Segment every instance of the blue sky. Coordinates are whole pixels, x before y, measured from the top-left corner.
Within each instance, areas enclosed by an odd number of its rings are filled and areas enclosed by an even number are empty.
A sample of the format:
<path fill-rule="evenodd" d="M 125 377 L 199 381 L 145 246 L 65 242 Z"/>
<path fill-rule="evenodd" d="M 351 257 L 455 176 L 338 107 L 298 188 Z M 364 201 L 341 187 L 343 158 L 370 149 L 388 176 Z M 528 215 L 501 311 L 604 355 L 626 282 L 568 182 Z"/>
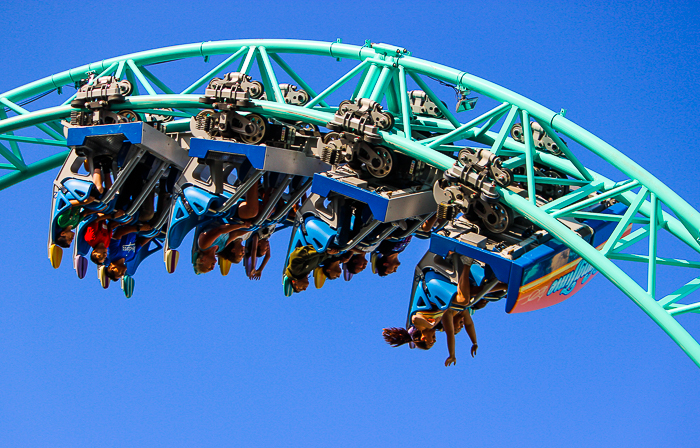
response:
<path fill-rule="evenodd" d="M 44 255 L 53 171 L 0 193 L 3 288 L 0 303 L 0 446 L 341 446 L 469 445 L 474 446 L 696 446 L 698 442 L 698 369 L 648 317 L 600 275 L 581 292 L 558 306 L 531 313 L 507 316 L 498 302 L 474 315 L 480 346 L 476 359 L 468 359 L 466 337 L 458 338 L 458 365 L 445 369 L 442 341 L 430 352 L 388 347 L 381 338 L 381 328 L 404 323 L 413 267 L 427 247 L 416 242 L 403 254 L 400 272 L 383 280 L 364 272 L 351 282 L 331 281 L 321 290 L 284 298 L 279 283 L 286 233 L 272 239 L 273 256 L 261 282 L 250 283 L 236 265 L 227 278 L 214 273 L 195 277 L 184 261 L 176 273 L 168 276 L 158 256 L 139 269 L 135 297 L 126 300 L 117 286 L 103 292 L 92 271 L 80 282 L 67 264 L 53 271 Z M 656 175 L 697 209 L 700 203 L 696 182 L 700 174 L 696 133 L 700 14 L 694 2 L 536 3 L 442 2 L 398 5 L 387 2 L 318 3 L 166 2 L 89 2 L 54 4 L 29 1 L 0 4 L 0 23 L 5 32 L 0 54 L 0 92 L 102 58 L 183 43 L 240 38 L 293 38 L 364 44 L 365 39 L 407 47 L 414 56 L 461 69 L 516 91 L 556 111 L 567 108 L 567 117 L 607 141 Z M 700 320 L 694 314 L 679 319 L 692 334 L 700 337 Z M 670 244 L 660 256 L 678 256 Z"/>

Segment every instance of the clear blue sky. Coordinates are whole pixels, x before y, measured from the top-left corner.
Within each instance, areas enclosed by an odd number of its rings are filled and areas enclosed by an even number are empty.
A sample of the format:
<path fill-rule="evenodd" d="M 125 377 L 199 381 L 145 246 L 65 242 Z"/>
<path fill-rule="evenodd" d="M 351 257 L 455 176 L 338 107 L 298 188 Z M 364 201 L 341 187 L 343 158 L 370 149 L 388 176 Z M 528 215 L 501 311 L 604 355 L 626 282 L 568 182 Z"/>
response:
<path fill-rule="evenodd" d="M 445 369 L 442 341 L 430 352 L 390 348 L 381 339 L 381 328 L 404 323 L 413 267 L 427 247 L 416 242 L 403 256 L 399 272 L 383 280 L 364 272 L 351 282 L 332 281 L 322 290 L 284 298 L 279 283 L 286 234 L 272 239 L 273 258 L 261 282 L 251 283 L 236 265 L 228 277 L 212 274 L 195 277 L 184 259 L 175 275 L 168 275 L 159 257 L 146 261 L 138 273 L 135 297 L 127 301 L 116 285 L 103 292 L 92 271 L 80 282 L 66 263 L 58 270 L 50 269 L 45 247 L 53 171 L 0 193 L 2 247 L 0 262 L 3 286 L 0 303 L 0 447 L 150 446 L 359 447 L 429 446 L 520 447 L 544 446 L 700 447 L 698 369 L 680 349 L 627 298 L 600 275 L 575 297 L 550 309 L 518 315 L 506 315 L 500 302 L 475 314 L 480 351 L 475 359 L 468 359 L 466 337 L 458 338 L 458 364 Z M 305 3 L 243 2 L 2 2 L 1 6 L 0 92 L 76 66 L 125 53 L 184 43 L 241 38 L 297 38 L 362 44 L 365 39 L 407 47 L 413 55 L 464 70 L 509 88 L 556 111 L 566 107 L 568 117 L 638 161 L 697 208 L 700 204 L 697 123 L 700 16 L 696 2 L 616 2 L 610 5 L 580 2 L 429 2 L 402 5 L 381 2 Z M 700 336 L 700 318 L 694 314 L 680 319 L 693 335 Z M 676 256 L 674 246 L 664 246 L 660 256 Z"/>

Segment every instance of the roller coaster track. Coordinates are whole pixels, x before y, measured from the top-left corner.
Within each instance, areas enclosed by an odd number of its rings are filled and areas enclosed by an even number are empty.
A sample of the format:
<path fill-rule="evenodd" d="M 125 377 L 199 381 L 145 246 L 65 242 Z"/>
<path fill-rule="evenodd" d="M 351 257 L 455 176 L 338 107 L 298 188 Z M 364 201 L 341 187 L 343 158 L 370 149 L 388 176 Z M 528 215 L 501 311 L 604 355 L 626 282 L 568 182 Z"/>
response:
<path fill-rule="evenodd" d="M 336 108 L 326 102 L 338 89 L 354 87 L 353 98 L 367 98 L 383 103 L 396 118 L 394 128 L 380 132 L 386 146 L 446 171 L 454 164 L 459 141 L 486 148 L 505 159 L 504 166 L 522 169 L 514 179 L 526 186 L 527 198 L 506 189 L 500 189 L 501 201 L 566 244 L 620 289 L 650 317 L 700 366 L 700 346 L 675 318 L 680 314 L 700 312 L 700 302 L 681 303 L 700 287 L 700 278 L 693 270 L 700 268 L 700 261 L 657 256 L 661 232 L 687 246 L 691 255 L 700 252 L 700 214 L 676 193 L 615 148 L 563 116 L 505 88 L 465 72 L 413 57 L 403 48 L 367 42 L 364 46 L 298 40 L 235 40 L 174 46 L 106 59 L 47 77 L 0 94 L 0 155 L 6 159 L 0 168 L 10 172 L 0 178 L 0 190 L 61 165 L 67 154 L 61 121 L 69 119 L 73 94 L 57 106 L 33 110 L 24 109 L 37 99 L 57 91 L 61 95 L 92 74 L 129 79 L 135 91 L 124 103 L 112 106 L 113 110 L 129 109 L 141 114 L 152 113 L 176 117 L 165 126 L 168 133 L 189 130 L 189 118 L 207 106 L 199 102 L 200 93 L 211 78 L 229 71 L 249 72 L 257 66 L 268 100 L 253 100 L 255 111 L 269 118 L 303 121 L 323 126 L 332 121 Z M 221 56 L 226 58 L 178 93 L 153 73 L 156 64 Z M 296 63 L 300 55 L 326 57 L 329 65 L 340 59 L 358 62 L 345 74 L 312 87 L 286 61 L 290 54 Z M 467 123 L 461 123 L 430 86 L 436 80 L 461 92 L 471 91 L 495 105 L 481 114 L 471 110 Z M 559 220 L 566 217 L 603 219 L 617 222 L 614 233 L 601 250 L 596 250 Z M 410 108 L 409 83 L 424 91 L 440 112 L 435 116 L 415 115 Z M 578 158 L 587 151 L 618 171 L 621 179 L 614 181 L 585 167 Z M 537 183 L 572 187 L 565 196 L 539 206 L 534 193 Z M 297 85 L 309 94 L 312 100 L 303 106 L 287 104 L 278 84 L 283 80 Z M 623 215 L 604 215 L 581 211 L 589 205 L 607 198 L 629 206 Z M 26 163 L 19 145 L 36 144 L 58 147 L 60 151 L 32 163 Z M 675 290 L 664 295 L 656 292 L 657 267 L 661 265 L 674 269 Z M 557 152 L 539 147 L 530 128 L 535 122 L 555 141 Z M 567 179 L 537 176 L 536 166 L 546 166 L 568 175 Z M 512 125 L 519 121 L 523 128 L 522 142 L 509 136 Z M 633 278 L 645 264 L 647 269 L 646 284 L 638 284 Z M 615 261 L 635 262 L 624 264 L 627 274 Z"/>

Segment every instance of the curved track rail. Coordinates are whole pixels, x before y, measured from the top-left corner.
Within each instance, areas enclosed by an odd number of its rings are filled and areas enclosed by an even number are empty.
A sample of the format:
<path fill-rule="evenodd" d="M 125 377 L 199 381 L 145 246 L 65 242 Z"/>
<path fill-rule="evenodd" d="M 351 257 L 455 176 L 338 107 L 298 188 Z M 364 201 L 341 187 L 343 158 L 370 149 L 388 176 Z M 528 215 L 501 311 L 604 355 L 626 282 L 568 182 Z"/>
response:
<path fill-rule="evenodd" d="M 140 113 L 157 113 L 176 117 L 166 126 L 168 133 L 189 129 L 189 118 L 207 106 L 200 103 L 198 94 L 212 77 L 228 71 L 248 72 L 256 65 L 270 100 L 254 100 L 255 111 L 268 117 L 300 120 L 322 126 L 331 121 L 336 108 L 325 101 L 339 89 L 354 86 L 353 98 L 363 97 L 384 103 L 397 119 L 394 128 L 381 134 L 387 146 L 444 170 L 454 165 L 455 144 L 465 141 L 484 147 L 507 159 L 504 165 L 510 168 L 522 167 L 523 174 L 515 177 L 532 192 L 537 184 L 574 186 L 567 195 L 538 207 L 534 193 L 526 199 L 506 189 L 501 189 L 502 201 L 537 225 L 551 233 L 579 254 L 629 297 L 650 317 L 700 366 L 700 345 L 674 318 L 680 314 L 700 312 L 700 302 L 685 304 L 679 303 L 700 287 L 700 277 L 695 273 L 688 278 L 688 269 L 700 269 L 700 261 L 657 256 L 658 238 L 662 230 L 689 248 L 692 254 L 700 252 L 700 214 L 677 194 L 625 155 L 568 119 L 516 93 L 465 72 L 413 57 L 404 49 L 388 45 L 367 43 L 362 47 L 339 43 L 287 40 L 239 40 L 190 44 L 146 51 L 99 61 L 44 78 L 0 95 L 0 154 L 6 161 L 0 168 L 11 172 L 0 178 L 0 190 L 61 165 L 67 153 L 61 122 L 70 116 L 72 97 L 66 98 L 61 105 L 32 111 L 23 108 L 35 98 L 57 90 L 60 94 L 91 74 L 129 79 L 136 88 L 133 95 L 113 110 L 130 109 Z M 285 60 L 287 54 L 321 56 L 358 61 L 347 73 L 313 88 Z M 224 60 L 177 93 L 147 68 L 152 65 L 194 58 L 207 60 L 215 55 L 227 55 Z M 454 87 L 458 91 L 471 91 L 495 101 L 495 107 L 477 115 L 473 110 L 466 124 L 459 121 L 430 86 L 430 78 Z M 599 252 L 558 220 L 566 217 L 606 219 L 619 222 L 611 238 Z M 408 83 L 423 91 L 439 110 L 440 118 L 414 115 L 409 104 Z M 614 181 L 586 168 L 573 152 L 589 151 L 621 172 L 621 179 Z M 302 107 L 286 104 L 278 84 L 283 77 L 311 94 L 311 101 Z M 612 198 L 629 206 L 624 216 L 596 215 L 580 211 L 592 203 Z M 665 265 L 678 270 L 676 290 L 663 296 L 655 292 L 658 265 Z M 19 144 L 41 144 L 64 149 L 30 165 L 25 162 Z M 538 147 L 532 138 L 531 123 L 537 123 L 555 142 L 559 150 L 556 154 Z M 646 284 L 640 285 L 632 277 L 616 264 L 614 260 L 637 262 L 647 266 Z M 536 176 L 535 165 L 551 167 L 568 175 L 568 180 Z M 510 127 L 518 121 L 523 124 L 524 138 L 520 143 L 509 136 Z M 17 135 L 19 131 L 35 134 L 37 130 L 44 134 L 42 138 Z M 566 145 L 565 140 L 576 142 L 578 147 Z M 635 226 L 629 235 L 624 232 L 631 225 Z"/>

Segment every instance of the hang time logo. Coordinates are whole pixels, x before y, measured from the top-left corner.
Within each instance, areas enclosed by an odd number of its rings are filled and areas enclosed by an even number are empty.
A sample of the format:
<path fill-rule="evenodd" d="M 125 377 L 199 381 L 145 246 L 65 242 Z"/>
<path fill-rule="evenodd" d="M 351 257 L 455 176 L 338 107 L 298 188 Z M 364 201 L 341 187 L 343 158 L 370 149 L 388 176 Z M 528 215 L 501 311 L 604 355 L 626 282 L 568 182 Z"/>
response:
<path fill-rule="evenodd" d="M 554 281 L 550 287 L 547 293 L 548 296 L 558 291 L 563 295 L 568 295 L 576 286 L 579 279 L 582 279 L 581 285 L 585 284 L 594 273 L 598 272 L 589 263 L 584 260 L 581 260 L 574 271 L 567 274 Z"/>

